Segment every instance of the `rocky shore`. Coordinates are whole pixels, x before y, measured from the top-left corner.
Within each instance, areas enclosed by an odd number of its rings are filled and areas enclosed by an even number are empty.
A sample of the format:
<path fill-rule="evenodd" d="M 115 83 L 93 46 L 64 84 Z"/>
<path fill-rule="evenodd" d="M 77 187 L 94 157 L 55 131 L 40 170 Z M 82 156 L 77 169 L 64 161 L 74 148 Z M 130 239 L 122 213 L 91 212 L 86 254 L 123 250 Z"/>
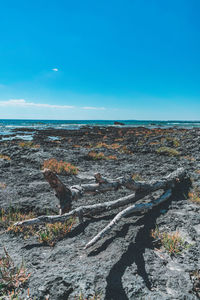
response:
<path fill-rule="evenodd" d="M 200 299 L 200 201 L 198 192 L 200 188 L 200 129 L 146 129 L 142 127 L 135 128 L 97 127 L 84 127 L 79 130 L 57 130 L 53 129 L 41 130 L 28 130 L 28 134 L 33 134 L 33 141 L 11 140 L 4 140 L 0 136 L 0 258 L 4 255 L 4 246 L 16 265 L 20 265 L 23 259 L 27 272 L 30 276 L 18 292 L 18 299 L 56 300 L 77 299 L 111 299 L 116 300 L 135 299 L 154 300 L 161 299 L 166 300 L 173 299 Z M 6 231 L 3 215 L 8 215 L 10 211 L 17 211 L 25 215 L 32 213 L 36 216 L 58 214 L 58 201 L 49 185 L 41 172 L 44 162 L 53 158 L 59 161 L 67 162 L 78 168 L 77 174 L 68 174 L 61 172 L 59 177 L 65 185 L 72 185 L 94 182 L 94 174 L 99 173 L 109 178 L 115 178 L 126 175 L 132 176 L 136 181 L 142 181 L 162 178 L 182 166 L 187 172 L 187 178 L 173 192 L 172 196 L 167 202 L 144 214 L 134 214 L 123 219 L 100 241 L 92 248 L 84 250 L 86 243 L 106 226 L 121 209 L 117 209 L 97 216 L 89 216 L 85 219 L 83 224 L 74 223 L 71 231 L 61 238 L 53 245 L 42 243 L 34 235 L 24 238 L 23 234 Z M 114 200 L 129 194 L 129 190 L 124 188 L 114 191 L 85 196 L 72 203 L 72 208 Z M 151 231 L 156 229 L 161 232 L 172 233 L 176 232 L 187 246 L 177 253 L 168 252 L 163 244 L 154 238 Z M 22 128 L 14 130 L 12 136 L 18 136 L 26 134 L 28 129 Z M 0 284 L 0 299 L 12 299 L 2 295 Z"/>

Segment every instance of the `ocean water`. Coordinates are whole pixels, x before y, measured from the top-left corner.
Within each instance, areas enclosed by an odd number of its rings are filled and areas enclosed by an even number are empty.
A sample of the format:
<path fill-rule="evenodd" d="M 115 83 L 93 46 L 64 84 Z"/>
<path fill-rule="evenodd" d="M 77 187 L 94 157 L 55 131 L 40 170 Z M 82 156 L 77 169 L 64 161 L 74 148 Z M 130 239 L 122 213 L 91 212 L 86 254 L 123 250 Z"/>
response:
<path fill-rule="evenodd" d="M 3 136 L 9 135 L 14 133 L 13 130 L 18 128 L 43 129 L 51 128 L 62 129 L 79 129 L 84 126 L 101 126 L 99 127 L 108 126 L 115 126 L 120 127 L 120 125 L 114 125 L 115 121 L 111 120 L 62 120 L 26 120 L 4 119 L 0 119 L 0 135 Z M 119 122 L 124 123 L 126 127 L 136 127 L 140 126 L 148 128 L 167 128 L 171 127 L 184 128 L 193 128 L 200 127 L 200 121 L 157 121 L 151 120 L 147 121 L 129 120 L 120 120 Z M 3 139 L 21 138 L 32 139 L 31 133 L 26 132 L 25 137 L 21 134 L 11 137 L 4 137 Z"/>

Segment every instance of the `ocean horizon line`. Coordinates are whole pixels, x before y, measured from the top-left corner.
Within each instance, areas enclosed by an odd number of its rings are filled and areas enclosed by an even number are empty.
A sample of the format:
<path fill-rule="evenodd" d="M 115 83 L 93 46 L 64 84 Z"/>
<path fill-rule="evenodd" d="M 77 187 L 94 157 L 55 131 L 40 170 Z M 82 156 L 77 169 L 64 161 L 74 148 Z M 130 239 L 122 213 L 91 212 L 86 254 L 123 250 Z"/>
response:
<path fill-rule="evenodd" d="M 22 118 L 0 118 L 0 121 L 12 121 L 10 120 L 17 121 L 39 121 L 37 120 L 44 121 L 61 121 L 65 122 L 72 121 L 103 121 L 107 122 L 112 121 L 119 121 L 124 122 L 122 121 L 135 122 L 200 122 L 200 118 L 199 120 L 195 120 L 181 119 L 183 120 L 177 119 L 42 119 L 38 118 L 34 119 L 30 118 L 26 119 Z"/>

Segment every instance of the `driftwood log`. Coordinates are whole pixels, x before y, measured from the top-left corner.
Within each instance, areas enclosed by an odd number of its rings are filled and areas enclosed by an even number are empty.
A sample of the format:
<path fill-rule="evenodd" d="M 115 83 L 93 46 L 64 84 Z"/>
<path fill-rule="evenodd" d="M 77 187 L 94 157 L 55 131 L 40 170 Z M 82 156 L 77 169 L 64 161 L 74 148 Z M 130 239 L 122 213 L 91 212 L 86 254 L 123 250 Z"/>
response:
<path fill-rule="evenodd" d="M 59 200 L 59 204 L 60 214 L 63 214 L 70 211 L 72 202 L 72 193 L 70 189 L 63 184 L 61 180 L 57 177 L 55 173 L 48 169 L 45 169 L 42 171 L 45 178 L 53 189 L 55 190 L 55 195 Z"/>
<path fill-rule="evenodd" d="M 46 168 L 43 172 L 44 176 L 47 180 L 52 188 L 56 191 L 56 195 L 60 202 L 60 211 L 61 215 L 43 216 L 36 218 L 15 223 L 15 226 L 26 226 L 45 223 L 65 222 L 67 220 L 73 217 L 78 217 L 80 222 L 83 222 L 83 217 L 89 214 L 94 215 L 130 204 L 132 204 L 127 208 L 126 208 L 116 215 L 114 219 L 97 235 L 84 247 L 88 248 L 93 245 L 112 229 L 115 224 L 120 221 L 121 218 L 135 212 L 145 212 L 160 204 L 170 198 L 172 194 L 172 190 L 175 186 L 178 183 L 184 179 L 186 174 L 184 168 L 180 168 L 159 180 L 143 181 L 136 181 L 131 178 L 121 177 L 114 180 L 102 177 L 99 173 L 95 175 L 96 182 L 94 183 L 80 185 L 76 185 L 69 187 L 65 186 L 57 176 L 51 171 Z M 115 190 L 120 188 L 125 187 L 135 192 L 130 195 L 126 196 L 113 201 L 106 202 L 98 204 L 82 206 L 70 211 L 71 207 L 72 201 L 81 197 L 85 194 L 94 194 L 111 190 Z M 133 204 L 155 190 L 165 190 L 162 196 L 147 203 Z"/>
<path fill-rule="evenodd" d="M 43 172 L 45 178 L 49 183 L 51 187 L 56 191 L 56 196 L 60 202 L 60 214 L 68 213 L 71 208 L 71 203 L 81 197 L 85 194 L 96 194 L 118 189 L 124 187 L 131 190 L 139 193 L 143 192 L 150 193 L 156 190 L 162 189 L 167 190 L 165 189 L 171 188 L 177 183 L 176 180 L 181 180 L 185 176 L 185 172 L 181 167 L 167 176 L 159 180 L 152 180 L 147 182 L 143 181 L 136 181 L 130 177 L 121 177 L 114 180 L 103 177 L 98 173 L 94 175 L 96 182 L 94 183 L 78 185 L 74 185 L 70 187 L 64 185 L 58 177 L 53 172 L 46 168 Z"/>

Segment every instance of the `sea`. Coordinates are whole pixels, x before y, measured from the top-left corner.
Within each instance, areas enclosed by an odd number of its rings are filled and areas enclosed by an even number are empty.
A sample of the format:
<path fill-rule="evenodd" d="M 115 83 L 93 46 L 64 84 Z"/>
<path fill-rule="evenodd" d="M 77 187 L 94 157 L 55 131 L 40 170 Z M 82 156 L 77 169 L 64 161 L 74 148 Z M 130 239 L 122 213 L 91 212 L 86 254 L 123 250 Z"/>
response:
<path fill-rule="evenodd" d="M 6 140 L 14 139 L 19 138 L 28 140 L 32 140 L 32 134 L 27 132 L 24 136 L 20 132 L 20 135 L 17 134 L 16 129 L 25 128 L 36 129 L 46 129 L 50 128 L 61 129 L 66 129 L 70 130 L 79 129 L 85 126 L 97 126 L 102 127 L 109 126 L 122 127 L 120 126 L 127 127 L 135 127 L 158 128 L 168 128 L 172 127 L 177 128 L 189 128 L 187 129 L 196 128 L 200 127 L 200 121 L 166 121 L 144 120 L 146 121 L 140 120 L 40 120 L 4 119 L 0 119 L 0 133 L 1 139 Z M 117 121 L 125 125 L 116 125 L 113 123 Z M 13 136 L 9 137 L 7 136 L 13 134 Z"/>

